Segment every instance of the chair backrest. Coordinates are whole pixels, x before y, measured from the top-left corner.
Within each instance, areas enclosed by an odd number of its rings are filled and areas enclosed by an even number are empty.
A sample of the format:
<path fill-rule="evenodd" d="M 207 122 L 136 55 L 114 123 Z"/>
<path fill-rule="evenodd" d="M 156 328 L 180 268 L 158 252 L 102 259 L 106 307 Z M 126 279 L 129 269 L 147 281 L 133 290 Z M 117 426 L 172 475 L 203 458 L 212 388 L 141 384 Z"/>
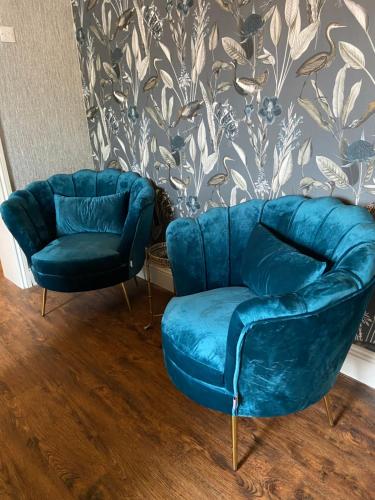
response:
<path fill-rule="evenodd" d="M 37 181 L 30 184 L 24 189 L 15 191 L 6 201 L 1 204 L 0 209 L 3 220 L 24 252 L 30 265 L 32 255 L 56 238 L 56 220 L 54 194 L 59 194 L 65 196 L 94 197 L 122 192 L 129 192 L 129 212 L 125 223 L 121 241 L 121 253 L 125 258 L 130 249 L 138 221 L 139 210 L 153 200 L 153 191 L 148 181 L 137 174 L 132 172 L 123 172 L 113 169 L 107 169 L 103 171 L 81 170 L 71 174 L 61 174 L 55 175 L 44 181 Z M 130 212 L 135 215 L 130 217 Z"/>
<path fill-rule="evenodd" d="M 330 265 L 332 270 L 345 269 L 353 275 L 361 287 L 373 279 L 375 272 L 375 222 L 371 214 L 364 208 L 351 205 L 346 205 L 336 198 L 328 197 L 310 199 L 298 196 L 289 196 L 265 203 L 261 214 L 260 221 L 286 239 L 306 252 L 326 260 Z"/>
<path fill-rule="evenodd" d="M 133 185 L 139 177 L 138 173 L 124 172 L 114 169 L 108 169 L 101 171 L 97 171 L 85 169 L 71 174 L 57 174 L 43 181 L 36 181 L 26 186 L 24 190 L 19 190 L 13 193 L 10 197 L 20 197 L 24 199 L 28 206 L 28 210 L 32 210 L 31 217 L 34 222 L 41 220 L 45 223 L 45 228 L 39 231 L 42 243 L 46 244 L 56 237 L 56 220 L 54 198 L 54 194 L 58 194 L 63 196 L 80 197 L 93 197 L 113 194 L 121 192 L 130 192 Z"/>
<path fill-rule="evenodd" d="M 228 285 L 242 285 L 241 274 L 241 260 L 247 244 L 248 237 L 256 224 L 260 222 L 275 232 L 278 236 L 307 253 L 327 261 L 331 270 L 344 269 L 353 273 L 361 286 L 369 282 L 375 274 L 375 223 L 369 212 L 363 208 L 345 204 L 336 198 L 326 197 L 312 199 L 293 195 L 267 201 L 253 200 L 228 208 L 215 208 L 199 216 L 197 222 L 201 230 L 203 251 L 205 255 L 206 279 L 208 289 Z"/>

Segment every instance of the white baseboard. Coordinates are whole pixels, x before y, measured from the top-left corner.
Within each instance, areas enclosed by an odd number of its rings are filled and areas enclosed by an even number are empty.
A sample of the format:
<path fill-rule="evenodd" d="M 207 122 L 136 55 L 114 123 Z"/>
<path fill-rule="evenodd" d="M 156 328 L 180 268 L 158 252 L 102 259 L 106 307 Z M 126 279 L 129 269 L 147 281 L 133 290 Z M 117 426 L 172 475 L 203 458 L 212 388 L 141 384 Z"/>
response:
<path fill-rule="evenodd" d="M 4 277 L 19 287 L 23 289 L 31 287 L 33 285 L 31 273 L 26 262 L 26 258 L 15 240 L 6 227 L 0 217 L 0 239 L 1 243 L 0 248 L 0 261 Z"/>
<path fill-rule="evenodd" d="M 373 388 L 375 388 L 375 352 L 370 351 L 357 345 L 352 345 L 342 368 L 340 372 L 352 378 Z M 152 265 L 150 266 L 151 282 L 162 288 L 172 291 L 174 291 L 172 274 L 170 269 Z M 141 278 L 145 279 L 144 269 L 138 274 Z"/>
<path fill-rule="evenodd" d="M 375 352 L 369 350 L 356 345 L 352 345 L 342 368 L 340 372 L 375 389 Z"/>
<path fill-rule="evenodd" d="M 173 281 L 172 274 L 170 269 L 158 266 L 151 264 L 150 267 L 151 282 L 156 285 L 172 292 L 174 291 Z M 146 273 L 144 267 L 138 274 L 139 278 L 146 279 Z"/>

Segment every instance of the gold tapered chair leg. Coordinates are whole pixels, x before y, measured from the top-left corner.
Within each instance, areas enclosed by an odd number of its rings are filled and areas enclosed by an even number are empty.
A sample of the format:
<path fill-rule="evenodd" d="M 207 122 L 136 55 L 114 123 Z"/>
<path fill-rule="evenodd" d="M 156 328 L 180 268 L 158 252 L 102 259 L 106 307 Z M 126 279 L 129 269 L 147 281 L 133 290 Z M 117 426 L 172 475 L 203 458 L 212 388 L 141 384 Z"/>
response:
<path fill-rule="evenodd" d="M 47 289 L 45 288 L 43 288 L 42 293 L 42 297 L 41 312 L 41 316 L 44 317 L 45 315 L 45 311 L 47 295 Z"/>
<path fill-rule="evenodd" d="M 139 282 L 138 281 L 137 276 L 134 276 L 135 285 L 138 287 L 139 286 Z"/>
<path fill-rule="evenodd" d="M 327 416 L 328 418 L 329 424 L 332 428 L 334 426 L 334 422 L 331 410 L 330 401 L 329 396 L 327 395 L 323 397 L 324 401 Z"/>
<path fill-rule="evenodd" d="M 238 470 L 237 469 L 238 456 L 237 445 L 237 418 L 236 416 L 232 416 L 232 466 L 234 471 Z"/>
<path fill-rule="evenodd" d="M 124 294 L 125 298 L 129 311 L 131 312 L 131 307 L 127 292 L 125 283 L 124 282 L 122 283 L 121 284 Z"/>

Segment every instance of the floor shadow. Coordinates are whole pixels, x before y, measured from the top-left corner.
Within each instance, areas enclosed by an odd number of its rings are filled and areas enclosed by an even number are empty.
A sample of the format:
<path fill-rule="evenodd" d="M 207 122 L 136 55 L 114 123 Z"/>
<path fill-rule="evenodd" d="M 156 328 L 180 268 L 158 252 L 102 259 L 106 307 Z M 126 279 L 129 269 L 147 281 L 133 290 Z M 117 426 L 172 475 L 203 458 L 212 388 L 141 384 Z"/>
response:
<path fill-rule="evenodd" d="M 261 428 L 256 427 L 258 419 L 252 419 L 252 421 L 256 428 L 254 429 L 248 429 L 248 433 L 250 434 L 252 439 L 250 445 L 244 455 L 240 459 L 238 463 L 238 469 L 247 461 L 254 451 L 256 447 L 261 445 L 265 437 L 268 433 L 275 425 L 275 419 L 263 419 L 267 422 L 265 426 Z"/>
<path fill-rule="evenodd" d="M 46 317 L 51 313 L 61 308 L 62 308 L 74 300 L 75 300 L 80 296 L 76 295 L 78 296 L 73 296 L 68 298 L 68 299 L 61 303 L 56 305 L 51 308 L 48 308 L 48 298 L 47 300 L 47 304 L 46 308 L 45 317 Z"/>
<path fill-rule="evenodd" d="M 344 396 L 340 397 L 339 402 L 336 397 L 333 390 L 331 395 L 330 393 L 331 408 L 333 417 L 334 425 L 335 427 L 346 413 L 348 411 L 353 407 L 353 403 L 357 397 L 355 397 L 354 393 L 345 391 L 346 392 Z M 360 395 L 357 396 L 360 397 Z"/>

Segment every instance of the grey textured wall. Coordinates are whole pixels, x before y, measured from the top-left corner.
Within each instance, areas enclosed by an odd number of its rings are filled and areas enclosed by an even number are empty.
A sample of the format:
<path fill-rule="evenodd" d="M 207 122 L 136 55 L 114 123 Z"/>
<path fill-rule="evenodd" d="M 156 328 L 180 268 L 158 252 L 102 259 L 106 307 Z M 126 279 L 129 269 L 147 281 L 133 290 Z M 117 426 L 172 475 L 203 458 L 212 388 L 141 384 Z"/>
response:
<path fill-rule="evenodd" d="M 91 149 L 89 141 L 81 87 L 81 78 L 74 35 L 72 13 L 70 0 L 0 0 L 0 18 L 1 24 L 15 27 L 17 44 L 0 43 L 0 119 L 1 135 L 14 188 L 20 188 L 31 181 L 44 178 L 55 173 L 93 167 Z"/>
<path fill-rule="evenodd" d="M 95 163 L 100 169 L 112 165 L 138 172 L 153 179 L 168 190 L 178 214 L 192 216 L 213 206 L 233 205 L 249 198 L 272 198 L 292 193 L 303 193 L 312 196 L 336 196 L 357 204 L 375 206 L 374 92 L 375 88 L 375 0 L 72 0 L 89 127 Z M 375 311 L 369 310 L 364 319 L 357 338 L 375 350 Z"/>

